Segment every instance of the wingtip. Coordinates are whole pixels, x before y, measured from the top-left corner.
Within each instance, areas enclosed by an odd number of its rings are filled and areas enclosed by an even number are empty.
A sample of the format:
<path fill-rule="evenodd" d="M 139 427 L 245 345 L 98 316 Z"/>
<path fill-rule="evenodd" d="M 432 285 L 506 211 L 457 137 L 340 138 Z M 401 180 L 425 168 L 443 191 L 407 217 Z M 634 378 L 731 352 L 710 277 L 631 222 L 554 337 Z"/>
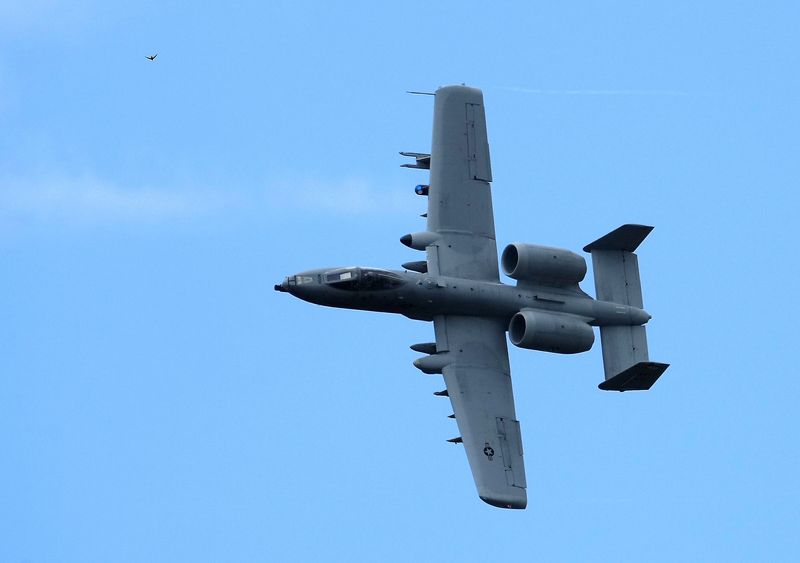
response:
<path fill-rule="evenodd" d="M 482 496 L 479 497 L 482 501 L 494 507 L 506 509 L 517 509 L 519 510 L 527 508 L 527 497 L 523 490 L 523 497 L 510 497 L 500 496 L 496 497 Z"/>

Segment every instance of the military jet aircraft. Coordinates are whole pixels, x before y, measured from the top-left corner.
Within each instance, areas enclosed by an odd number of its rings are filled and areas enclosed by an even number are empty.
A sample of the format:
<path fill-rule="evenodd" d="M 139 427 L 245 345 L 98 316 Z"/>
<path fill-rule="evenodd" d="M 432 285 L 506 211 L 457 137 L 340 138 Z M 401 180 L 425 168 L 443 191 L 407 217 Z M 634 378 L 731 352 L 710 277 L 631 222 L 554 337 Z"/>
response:
<path fill-rule="evenodd" d="M 480 498 L 494 507 L 522 509 L 527 503 L 521 432 L 514 404 L 506 338 L 520 348 L 567 354 L 589 351 L 595 341 L 594 327 L 599 327 L 605 375 L 599 389 L 621 391 L 649 389 L 669 365 L 649 361 L 644 325 L 652 318 L 643 308 L 637 256 L 634 252 L 653 227 L 626 224 L 584 247 L 591 254 L 595 278 L 596 300 L 578 287 L 588 270 L 583 257 L 568 250 L 522 243 L 508 244 L 499 260 L 506 274 L 517 281 L 516 287 L 500 282 L 490 186 L 492 178 L 482 91 L 464 86 L 448 86 L 436 90 L 431 153 L 400 153 L 416 160 L 405 167 L 430 170 L 429 184 L 416 186 L 415 193 L 428 197 L 427 230 L 402 236 L 401 243 L 426 253 L 426 260 L 404 263 L 404 271 L 365 267 L 348 267 L 310 270 L 288 277 L 274 288 L 312 303 L 335 307 L 402 314 L 410 318 L 433 322 L 435 341 L 410 346 L 424 355 L 413 364 L 426 374 L 442 374 L 447 389 L 434 394 L 449 397 L 461 436 L 448 441 L 463 444 Z"/>

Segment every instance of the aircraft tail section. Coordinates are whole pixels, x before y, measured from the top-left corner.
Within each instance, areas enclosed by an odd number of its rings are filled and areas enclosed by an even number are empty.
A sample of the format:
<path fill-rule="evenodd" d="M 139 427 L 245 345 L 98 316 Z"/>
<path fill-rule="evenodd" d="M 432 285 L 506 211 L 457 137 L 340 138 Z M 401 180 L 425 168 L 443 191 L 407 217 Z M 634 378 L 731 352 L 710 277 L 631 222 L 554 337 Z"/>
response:
<path fill-rule="evenodd" d="M 643 303 L 637 255 L 633 253 L 652 230 L 652 226 L 624 225 L 586 246 L 583 250 L 592 254 L 596 294 L 597 299 L 643 309 Z M 648 390 L 669 365 L 649 361 L 645 326 L 601 326 L 600 330 L 605 376 L 605 381 L 598 386 L 601 390 Z"/>

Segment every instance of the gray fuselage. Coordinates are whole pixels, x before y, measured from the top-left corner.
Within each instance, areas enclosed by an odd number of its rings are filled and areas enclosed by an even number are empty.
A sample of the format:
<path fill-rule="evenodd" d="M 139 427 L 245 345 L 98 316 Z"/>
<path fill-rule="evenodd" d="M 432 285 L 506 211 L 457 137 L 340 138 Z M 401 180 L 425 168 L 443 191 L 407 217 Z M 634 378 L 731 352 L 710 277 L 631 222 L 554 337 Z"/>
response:
<path fill-rule="evenodd" d="M 576 286 L 569 288 L 540 287 L 533 285 L 508 285 L 500 282 L 480 281 L 410 272 L 361 267 L 310 270 L 288 277 L 274 289 L 287 292 L 303 300 L 324 306 L 401 314 L 413 319 L 430 321 L 437 315 L 453 315 L 502 318 L 507 323 L 519 310 L 530 309 L 572 315 L 585 319 L 592 326 L 643 325 L 652 317 L 645 311 L 636 307 L 592 299 Z"/>

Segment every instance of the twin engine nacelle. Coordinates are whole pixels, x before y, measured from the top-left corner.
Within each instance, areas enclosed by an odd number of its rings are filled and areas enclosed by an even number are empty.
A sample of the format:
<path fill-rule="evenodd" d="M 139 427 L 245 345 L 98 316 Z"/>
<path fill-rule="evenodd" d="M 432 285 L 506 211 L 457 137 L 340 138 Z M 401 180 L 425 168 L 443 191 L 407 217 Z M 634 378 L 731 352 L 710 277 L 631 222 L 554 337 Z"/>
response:
<path fill-rule="evenodd" d="M 590 350 L 594 342 L 594 332 L 591 326 L 584 319 L 570 315 L 531 310 L 522 310 L 514 315 L 510 322 L 508 330 L 510 340 L 515 345 L 522 348 L 565 354 L 581 353 Z"/>
<path fill-rule="evenodd" d="M 514 279 L 545 286 L 563 287 L 576 285 L 584 279 L 587 271 L 586 261 L 583 257 L 569 250 L 537 245 L 518 243 L 508 244 L 501 255 L 501 263 L 505 274 Z"/>

